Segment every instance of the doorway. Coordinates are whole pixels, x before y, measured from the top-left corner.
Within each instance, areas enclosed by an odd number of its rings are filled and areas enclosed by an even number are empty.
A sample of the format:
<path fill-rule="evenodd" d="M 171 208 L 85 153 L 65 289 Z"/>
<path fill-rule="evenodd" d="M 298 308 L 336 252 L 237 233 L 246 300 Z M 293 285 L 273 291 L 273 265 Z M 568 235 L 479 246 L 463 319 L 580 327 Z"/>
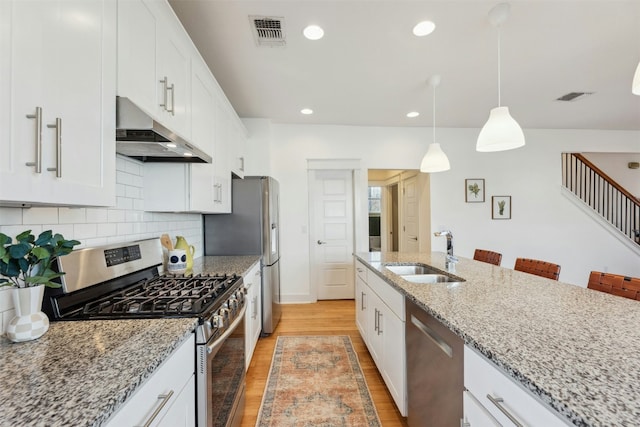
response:
<path fill-rule="evenodd" d="M 430 231 L 430 214 L 429 175 L 421 173 L 416 170 L 390 170 L 370 169 L 368 173 L 369 219 L 369 251 L 377 251 L 376 246 L 371 242 L 376 242 L 377 228 L 371 224 L 377 220 L 380 224 L 380 251 L 387 252 L 419 252 L 430 251 L 431 246 Z M 380 213 L 372 213 L 371 209 L 373 192 L 373 188 L 381 188 Z M 372 220 L 372 216 L 378 215 L 379 219 Z"/>

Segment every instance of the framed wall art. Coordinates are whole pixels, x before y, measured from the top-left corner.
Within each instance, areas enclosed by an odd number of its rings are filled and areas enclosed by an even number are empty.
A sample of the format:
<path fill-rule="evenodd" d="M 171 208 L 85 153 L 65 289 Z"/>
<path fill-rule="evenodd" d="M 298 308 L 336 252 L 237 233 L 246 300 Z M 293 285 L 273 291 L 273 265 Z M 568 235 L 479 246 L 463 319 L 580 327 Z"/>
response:
<path fill-rule="evenodd" d="M 492 196 L 492 219 L 511 219 L 511 196 Z"/>
<path fill-rule="evenodd" d="M 470 203 L 480 203 L 485 202 L 485 179 L 465 179 L 465 202 Z"/>

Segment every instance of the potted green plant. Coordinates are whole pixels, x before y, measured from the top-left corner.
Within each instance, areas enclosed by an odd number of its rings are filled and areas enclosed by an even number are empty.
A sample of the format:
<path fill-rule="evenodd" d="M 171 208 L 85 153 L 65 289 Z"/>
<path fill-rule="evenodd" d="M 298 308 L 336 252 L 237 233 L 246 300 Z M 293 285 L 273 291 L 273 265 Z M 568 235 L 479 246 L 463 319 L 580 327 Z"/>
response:
<path fill-rule="evenodd" d="M 74 246 L 81 243 L 76 240 L 67 240 L 60 234 L 55 234 L 50 230 L 44 231 L 36 238 L 29 229 L 15 236 L 15 240 L 0 232 L 0 287 L 13 286 L 13 299 L 16 315 L 9 323 L 6 330 L 7 336 L 15 342 L 26 341 L 39 338 L 48 330 L 49 324 L 48 318 L 41 310 L 44 287 L 60 287 L 53 280 L 65 274 L 54 271 L 51 267 L 53 262 L 57 257 L 66 255 L 72 252 Z"/>

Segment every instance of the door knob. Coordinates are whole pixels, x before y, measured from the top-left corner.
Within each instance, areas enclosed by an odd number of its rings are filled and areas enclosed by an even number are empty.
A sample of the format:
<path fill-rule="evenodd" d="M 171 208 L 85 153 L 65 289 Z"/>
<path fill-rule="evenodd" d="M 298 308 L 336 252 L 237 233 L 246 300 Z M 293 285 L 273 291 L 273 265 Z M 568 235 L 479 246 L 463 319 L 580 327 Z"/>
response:
<path fill-rule="evenodd" d="M 326 244 L 326 242 L 324 241 L 318 240 L 317 243 L 319 245 Z"/>

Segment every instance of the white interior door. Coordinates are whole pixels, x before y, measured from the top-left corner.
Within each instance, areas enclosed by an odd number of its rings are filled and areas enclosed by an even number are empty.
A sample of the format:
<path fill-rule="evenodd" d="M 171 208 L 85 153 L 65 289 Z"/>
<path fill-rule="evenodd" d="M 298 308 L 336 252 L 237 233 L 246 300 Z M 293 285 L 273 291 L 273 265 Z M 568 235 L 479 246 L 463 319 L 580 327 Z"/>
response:
<path fill-rule="evenodd" d="M 309 174 L 310 207 L 311 279 L 315 285 L 317 300 L 336 299 L 354 299 L 354 283 L 353 260 L 352 256 L 354 248 L 353 199 L 353 172 L 349 170 L 312 170 Z"/>
<path fill-rule="evenodd" d="M 401 251 L 406 252 L 419 252 L 419 201 L 418 182 L 417 175 L 403 181 L 403 199 L 402 220 L 403 230 Z"/>

